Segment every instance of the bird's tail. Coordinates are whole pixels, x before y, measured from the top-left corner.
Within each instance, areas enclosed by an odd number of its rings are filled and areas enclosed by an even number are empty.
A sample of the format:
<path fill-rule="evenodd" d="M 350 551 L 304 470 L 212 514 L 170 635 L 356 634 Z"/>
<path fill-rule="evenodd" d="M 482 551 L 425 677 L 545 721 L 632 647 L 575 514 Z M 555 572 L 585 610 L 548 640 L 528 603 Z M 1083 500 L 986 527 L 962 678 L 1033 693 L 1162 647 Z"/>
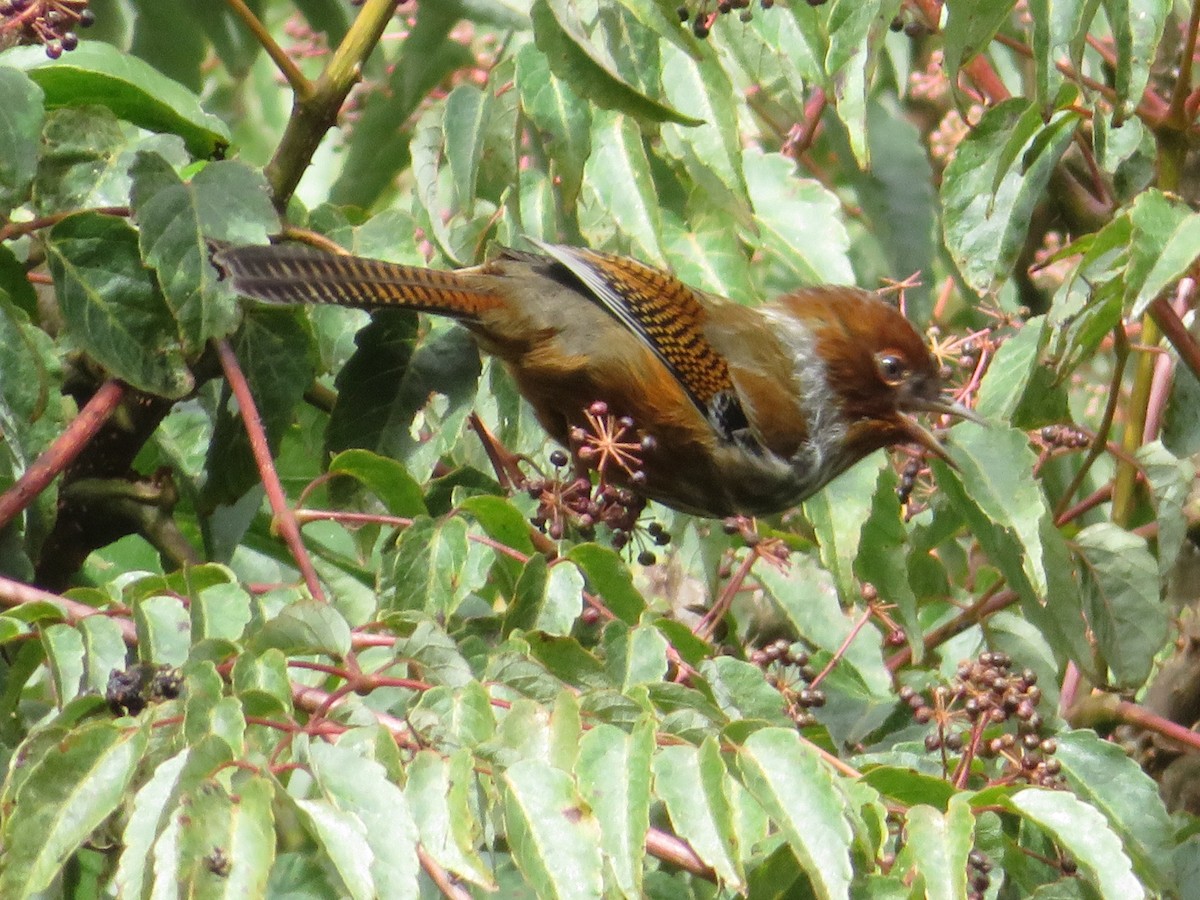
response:
<path fill-rule="evenodd" d="M 488 310 L 503 306 L 503 298 L 478 279 L 452 272 L 390 263 L 348 255 L 323 253 L 299 246 L 236 246 L 212 242 L 210 246 L 212 263 L 223 278 L 228 278 L 236 293 L 271 303 L 323 303 L 370 309 L 381 308 L 405 308 L 471 320 Z"/>

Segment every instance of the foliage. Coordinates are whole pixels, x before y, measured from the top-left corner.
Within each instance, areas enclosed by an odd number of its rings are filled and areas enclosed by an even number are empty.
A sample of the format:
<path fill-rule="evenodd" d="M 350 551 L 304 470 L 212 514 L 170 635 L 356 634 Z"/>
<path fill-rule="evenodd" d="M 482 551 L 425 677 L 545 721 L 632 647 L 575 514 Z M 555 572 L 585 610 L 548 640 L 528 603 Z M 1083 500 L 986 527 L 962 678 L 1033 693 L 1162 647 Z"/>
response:
<path fill-rule="evenodd" d="M 1195 202 L 1193 57 L 1200 5 L 1164 0 L 843 0 L 760 7 L 689 0 L 682 16 L 661 0 L 455 0 L 399 6 L 388 0 L 0 0 L 0 47 L 0 118 L 0 757 L 0 895 L 131 896 L 521 896 L 1192 897 L 1200 858 L 1186 777 L 1195 747 L 1194 611 L 1165 595 L 1189 557 L 1200 351 L 1187 331 L 1200 238 Z M 206 240 L 258 243 L 277 233 L 395 261 L 464 266 L 527 235 L 628 253 L 745 303 L 814 281 L 889 284 L 933 341 L 959 396 L 991 422 L 953 427 L 949 464 L 904 453 L 872 456 L 780 521 L 720 524 L 652 508 L 657 525 L 610 534 L 562 503 L 561 465 L 511 384 L 455 325 L 408 316 L 243 306 L 208 266 Z M 483 432 L 543 473 L 522 490 L 504 489 L 484 450 Z"/>

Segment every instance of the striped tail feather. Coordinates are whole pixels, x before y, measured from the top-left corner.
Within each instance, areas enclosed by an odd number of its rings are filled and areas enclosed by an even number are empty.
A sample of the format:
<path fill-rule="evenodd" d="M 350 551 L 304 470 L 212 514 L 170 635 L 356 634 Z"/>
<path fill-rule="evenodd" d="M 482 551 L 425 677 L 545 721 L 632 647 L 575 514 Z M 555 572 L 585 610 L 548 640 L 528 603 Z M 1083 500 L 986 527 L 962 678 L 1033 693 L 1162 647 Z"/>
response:
<path fill-rule="evenodd" d="M 347 255 L 330 254 L 295 245 L 239 246 L 210 242 L 211 260 L 223 279 L 228 278 L 234 290 L 241 295 L 272 303 L 333 304 L 367 309 L 396 307 L 440 314 L 468 320 L 477 318 L 483 312 L 504 305 L 501 295 L 457 273 L 391 263 Z"/>

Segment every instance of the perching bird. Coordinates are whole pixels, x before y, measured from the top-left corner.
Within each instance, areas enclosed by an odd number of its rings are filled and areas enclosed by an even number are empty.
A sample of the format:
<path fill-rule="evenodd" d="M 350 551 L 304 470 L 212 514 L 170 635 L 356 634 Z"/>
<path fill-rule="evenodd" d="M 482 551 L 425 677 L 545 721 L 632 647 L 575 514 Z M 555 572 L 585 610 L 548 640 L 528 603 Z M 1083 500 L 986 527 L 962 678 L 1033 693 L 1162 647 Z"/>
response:
<path fill-rule="evenodd" d="M 670 274 L 624 257 L 535 241 L 541 253 L 506 250 L 485 264 L 451 272 L 283 246 L 216 247 L 212 262 L 240 294 L 276 303 L 328 303 L 363 308 L 405 308 L 455 318 L 471 331 L 482 350 L 501 359 L 549 435 L 566 446 L 571 427 L 585 424 L 585 410 L 599 400 L 616 416 L 629 416 L 655 449 L 645 454 L 636 490 L 675 509 L 708 516 L 772 514 L 795 506 L 871 451 L 911 441 L 944 458 L 940 441 L 913 417 L 921 411 L 975 419 L 968 409 L 943 397 L 938 368 L 920 335 L 899 311 L 872 293 L 844 285 L 802 288 L 755 308 L 689 287 Z"/>

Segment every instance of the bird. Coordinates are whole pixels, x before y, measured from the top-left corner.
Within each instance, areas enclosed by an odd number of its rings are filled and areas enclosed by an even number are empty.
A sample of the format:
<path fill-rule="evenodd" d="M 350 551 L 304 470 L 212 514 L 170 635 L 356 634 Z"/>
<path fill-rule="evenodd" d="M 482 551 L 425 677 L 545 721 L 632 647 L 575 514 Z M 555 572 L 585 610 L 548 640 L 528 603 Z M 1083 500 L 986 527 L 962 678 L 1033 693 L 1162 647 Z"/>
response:
<path fill-rule="evenodd" d="M 546 432 L 564 447 L 589 424 L 588 411 L 600 409 L 635 425 L 645 451 L 636 478 L 617 472 L 641 495 L 682 512 L 716 518 L 771 515 L 794 508 L 862 458 L 881 448 L 910 442 L 949 462 L 942 440 L 915 418 L 920 412 L 980 421 L 972 410 L 944 395 L 938 365 L 922 337 L 898 309 L 871 291 L 844 285 L 804 286 L 755 307 L 688 286 L 671 273 L 624 256 L 530 239 L 534 251 L 502 248 L 483 264 L 454 270 L 441 270 L 318 251 L 304 244 L 213 245 L 211 263 L 239 295 L 273 304 L 330 304 L 369 309 L 399 308 L 452 317 L 469 330 L 482 351 L 500 359 Z"/>

